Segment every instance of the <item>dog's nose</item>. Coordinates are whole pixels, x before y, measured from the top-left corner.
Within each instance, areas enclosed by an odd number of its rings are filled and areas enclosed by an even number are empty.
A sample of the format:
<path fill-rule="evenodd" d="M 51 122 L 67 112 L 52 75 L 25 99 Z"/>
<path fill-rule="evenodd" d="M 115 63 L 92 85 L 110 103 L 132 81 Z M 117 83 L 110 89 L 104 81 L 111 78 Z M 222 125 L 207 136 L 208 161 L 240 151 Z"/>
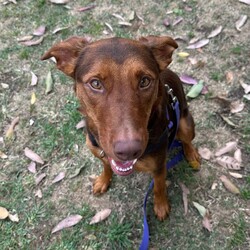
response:
<path fill-rule="evenodd" d="M 122 161 L 126 161 L 136 159 L 141 155 L 142 151 L 142 145 L 141 141 L 137 140 L 130 140 L 128 141 L 118 141 L 114 143 L 114 152 L 117 158 Z"/>

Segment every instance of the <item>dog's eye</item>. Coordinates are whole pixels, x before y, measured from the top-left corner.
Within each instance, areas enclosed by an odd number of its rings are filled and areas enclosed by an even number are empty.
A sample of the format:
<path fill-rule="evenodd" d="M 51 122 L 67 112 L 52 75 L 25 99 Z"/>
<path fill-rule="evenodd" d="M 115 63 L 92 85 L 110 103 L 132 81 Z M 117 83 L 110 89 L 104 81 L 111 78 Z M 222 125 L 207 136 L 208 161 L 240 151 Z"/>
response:
<path fill-rule="evenodd" d="M 142 77 L 139 83 L 139 86 L 141 89 L 146 88 L 151 84 L 151 79 L 149 77 L 145 76 L 143 77 Z"/>
<path fill-rule="evenodd" d="M 101 81 L 97 79 L 94 79 L 89 82 L 89 83 L 91 87 L 95 90 L 101 90 L 103 86 L 102 85 Z"/>

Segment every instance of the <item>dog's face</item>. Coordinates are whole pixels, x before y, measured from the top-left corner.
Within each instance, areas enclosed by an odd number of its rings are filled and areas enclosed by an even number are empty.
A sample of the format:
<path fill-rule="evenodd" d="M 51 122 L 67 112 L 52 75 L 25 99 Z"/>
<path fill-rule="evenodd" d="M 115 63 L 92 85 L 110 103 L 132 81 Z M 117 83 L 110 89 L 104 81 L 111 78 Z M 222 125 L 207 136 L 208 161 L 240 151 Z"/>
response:
<path fill-rule="evenodd" d="M 81 105 L 80 111 L 86 116 L 88 127 L 95 137 L 99 145 L 104 151 L 109 160 L 113 170 L 118 174 L 122 175 L 126 175 L 132 172 L 135 161 L 143 154 L 148 142 L 148 124 L 151 114 L 158 108 L 161 89 L 159 78 L 160 71 L 167 67 L 171 60 L 172 52 L 178 46 L 170 37 L 151 37 L 143 38 L 138 41 L 126 39 L 116 38 L 105 39 L 90 43 L 84 38 L 74 37 L 53 46 L 41 59 L 47 59 L 53 56 L 56 58 L 58 68 L 68 75 L 74 78 L 75 82 L 75 91 Z"/>

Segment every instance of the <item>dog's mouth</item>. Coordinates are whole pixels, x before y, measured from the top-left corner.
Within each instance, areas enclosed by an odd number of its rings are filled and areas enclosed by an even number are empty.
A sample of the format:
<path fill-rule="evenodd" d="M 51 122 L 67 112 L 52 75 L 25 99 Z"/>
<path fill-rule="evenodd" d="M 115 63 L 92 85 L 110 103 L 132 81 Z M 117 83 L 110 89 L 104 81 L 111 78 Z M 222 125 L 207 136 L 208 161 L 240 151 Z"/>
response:
<path fill-rule="evenodd" d="M 134 166 L 137 160 L 137 159 L 129 161 L 116 161 L 113 159 L 108 157 L 111 167 L 114 173 L 118 174 L 116 175 L 125 176 L 130 175 L 134 170 Z"/>

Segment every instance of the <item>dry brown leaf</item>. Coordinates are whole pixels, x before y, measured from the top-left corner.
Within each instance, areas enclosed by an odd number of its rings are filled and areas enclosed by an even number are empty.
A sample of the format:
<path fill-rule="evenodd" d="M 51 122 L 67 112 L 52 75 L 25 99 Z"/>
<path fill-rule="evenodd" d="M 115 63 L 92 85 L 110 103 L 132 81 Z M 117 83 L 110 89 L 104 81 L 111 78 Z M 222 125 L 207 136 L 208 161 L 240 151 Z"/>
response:
<path fill-rule="evenodd" d="M 23 42 L 31 40 L 33 37 L 32 35 L 28 35 L 17 39 L 18 42 Z"/>
<path fill-rule="evenodd" d="M 234 151 L 232 150 L 236 150 L 237 144 L 237 142 L 236 141 L 233 141 L 226 143 L 226 145 L 218 150 L 216 151 L 215 156 L 217 157 L 229 152 Z"/>
<path fill-rule="evenodd" d="M 181 188 L 183 193 L 182 194 L 183 201 L 184 207 L 184 215 L 187 215 L 188 211 L 188 197 L 187 197 L 190 192 L 189 190 L 184 183 L 179 182 L 179 184 Z"/>
<path fill-rule="evenodd" d="M 25 156 L 32 160 L 32 161 L 42 164 L 44 164 L 44 162 L 40 156 L 33 151 L 27 147 L 26 147 L 24 151 Z"/>
<path fill-rule="evenodd" d="M 230 108 L 231 113 L 237 113 L 241 112 L 244 108 L 245 105 L 242 101 L 238 100 L 239 101 L 235 101 L 231 103 Z"/>
<path fill-rule="evenodd" d="M 234 157 L 240 164 L 242 161 L 242 156 L 241 151 L 242 150 L 238 149 L 234 152 Z"/>
<path fill-rule="evenodd" d="M 5 138 L 8 139 L 12 139 L 14 135 L 14 131 L 15 127 L 19 122 L 19 117 L 15 117 L 17 118 L 14 118 L 9 127 L 7 131 L 6 130 Z"/>
<path fill-rule="evenodd" d="M 198 151 L 201 157 L 206 160 L 210 160 L 213 155 L 213 153 L 207 148 L 199 148 Z"/>
<path fill-rule="evenodd" d="M 203 40 L 199 40 L 199 41 L 188 46 L 187 49 L 197 49 L 201 48 L 205 46 L 209 43 L 209 39 L 201 39 Z"/>
<path fill-rule="evenodd" d="M 3 159 L 7 159 L 8 157 L 5 153 L 0 150 L 0 158 Z"/>
<path fill-rule="evenodd" d="M 17 214 L 11 215 L 13 214 L 9 214 L 8 216 L 11 221 L 14 222 L 19 222 L 19 218 Z"/>
<path fill-rule="evenodd" d="M 86 125 L 86 121 L 85 120 L 81 120 L 81 121 L 77 123 L 76 128 L 76 129 L 80 129 L 85 127 Z"/>
<path fill-rule="evenodd" d="M 48 0 L 52 3 L 57 4 L 66 4 L 71 0 Z"/>
<path fill-rule="evenodd" d="M 71 227 L 75 225 L 81 221 L 82 217 L 81 215 L 71 215 L 69 216 L 58 223 L 52 230 L 52 234 L 57 232 L 65 228 Z"/>
<path fill-rule="evenodd" d="M 27 46 L 33 46 L 41 44 L 43 40 L 43 36 L 42 35 L 39 39 L 35 40 L 31 40 L 23 42 L 21 42 L 22 45 Z"/>
<path fill-rule="evenodd" d="M 41 199 L 43 195 L 41 189 L 38 189 L 35 193 L 35 197 L 37 197 Z"/>
<path fill-rule="evenodd" d="M 239 2 L 249 5 L 250 5 L 250 0 L 239 0 Z"/>
<path fill-rule="evenodd" d="M 63 27 L 59 27 L 53 30 L 52 33 L 52 34 L 56 34 L 61 31 L 69 28 L 70 27 L 65 27 L 67 26 Z"/>
<path fill-rule="evenodd" d="M 62 180 L 63 178 L 64 180 L 65 174 L 64 172 L 60 172 L 52 181 L 52 183 L 56 183 Z"/>
<path fill-rule="evenodd" d="M 226 156 L 221 156 L 216 158 L 216 162 L 220 165 L 228 169 L 235 170 L 240 170 L 240 163 L 234 158 L 230 156 L 224 155 Z"/>
<path fill-rule="evenodd" d="M 39 26 L 35 31 L 34 29 L 33 35 L 37 36 L 41 36 L 45 34 L 46 28 L 46 26 L 44 25 Z"/>
<path fill-rule="evenodd" d="M 232 71 L 228 71 L 227 73 L 226 71 L 226 79 L 227 83 L 232 83 L 234 78 L 234 75 Z"/>
<path fill-rule="evenodd" d="M 246 94 L 250 93 L 250 85 L 249 85 L 245 83 L 242 82 L 240 83 L 242 87 L 244 90 L 245 94 Z"/>
<path fill-rule="evenodd" d="M 3 207 L 0 206 L 0 220 L 6 219 L 9 215 L 9 213 L 7 209 Z"/>
<path fill-rule="evenodd" d="M 223 174 L 220 178 L 220 179 L 223 183 L 226 189 L 230 192 L 234 194 L 240 194 L 240 189 L 239 191 L 238 187 L 234 186 L 236 185 L 234 184 L 224 175 Z"/>
<path fill-rule="evenodd" d="M 241 15 L 239 19 L 236 21 L 235 26 L 238 31 L 241 31 L 241 29 L 244 25 L 246 22 L 248 17 L 246 16 L 248 15 Z"/>
<path fill-rule="evenodd" d="M 243 177 L 243 175 L 238 173 L 233 172 L 229 172 L 230 175 L 237 179 L 242 179 Z"/>
<path fill-rule="evenodd" d="M 203 218 L 206 214 L 206 210 L 207 211 L 205 207 L 196 202 L 193 202 L 193 204 Z"/>
<path fill-rule="evenodd" d="M 220 34 L 222 30 L 222 26 L 217 27 L 215 30 L 213 30 L 208 36 L 208 38 L 212 38 L 215 37 Z"/>
<path fill-rule="evenodd" d="M 32 173 L 36 173 L 37 172 L 36 169 L 36 163 L 34 161 L 30 162 L 30 163 L 27 168 L 28 168 L 28 170 Z"/>
<path fill-rule="evenodd" d="M 47 174 L 43 173 L 39 175 L 35 178 L 35 181 L 36 185 L 40 185 L 38 184 L 47 176 L 45 175 Z"/>
<path fill-rule="evenodd" d="M 96 213 L 94 217 L 91 220 L 89 224 L 91 225 L 94 224 L 98 223 L 104 220 L 110 215 L 111 211 L 111 209 L 105 209 L 103 210 L 102 210 Z"/>
<path fill-rule="evenodd" d="M 31 80 L 31 84 L 29 85 L 34 86 L 37 84 L 38 78 L 31 70 L 31 77 L 32 75 Z"/>
<path fill-rule="evenodd" d="M 211 217 L 208 211 L 206 211 L 206 213 L 204 217 L 203 218 L 202 224 L 204 228 L 205 228 L 210 232 L 212 231 L 211 218 Z"/>

